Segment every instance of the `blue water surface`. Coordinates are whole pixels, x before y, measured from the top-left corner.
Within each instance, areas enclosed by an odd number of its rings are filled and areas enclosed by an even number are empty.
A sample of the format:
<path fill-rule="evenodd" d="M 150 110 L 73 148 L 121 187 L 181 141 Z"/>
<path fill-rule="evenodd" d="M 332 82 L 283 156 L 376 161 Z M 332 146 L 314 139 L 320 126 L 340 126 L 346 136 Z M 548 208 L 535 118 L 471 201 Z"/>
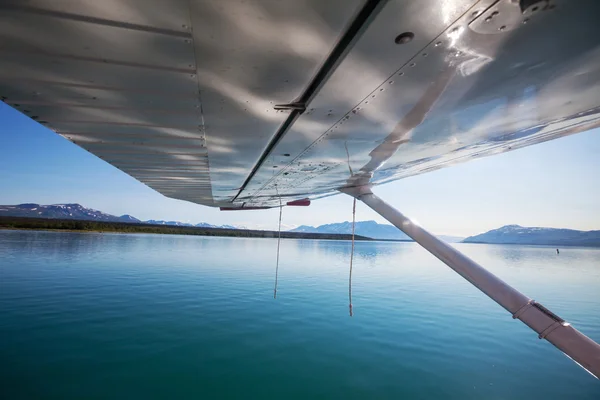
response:
<path fill-rule="evenodd" d="M 275 274 L 276 240 L 159 235 L 0 231 L 0 399 L 42 399 L 307 398 L 522 399 L 600 399 L 600 383 L 537 335 L 414 243 L 357 242 L 353 278 L 354 317 L 348 314 L 348 274 L 350 243 L 340 241 L 282 240 L 277 299 L 272 299 Z M 600 341 L 600 249 L 564 248 L 558 256 L 553 247 L 458 244 L 455 246 L 512 285 L 555 312 L 596 341 Z"/>

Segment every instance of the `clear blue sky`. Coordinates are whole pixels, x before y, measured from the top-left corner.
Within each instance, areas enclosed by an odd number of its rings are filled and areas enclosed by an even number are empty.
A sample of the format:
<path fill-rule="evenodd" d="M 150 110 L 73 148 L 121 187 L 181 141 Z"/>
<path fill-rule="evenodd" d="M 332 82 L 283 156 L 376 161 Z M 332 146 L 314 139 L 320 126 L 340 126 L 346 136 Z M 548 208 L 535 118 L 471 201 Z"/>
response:
<path fill-rule="evenodd" d="M 467 236 L 508 224 L 570 228 L 585 230 L 600 229 L 600 130 L 594 130 L 504 154 L 478 160 L 395 182 L 376 188 L 376 193 L 435 233 Z M 254 228 L 273 229 L 277 227 L 278 210 L 224 212 L 191 203 L 166 198 L 115 168 L 0 102 L 0 204 L 14 204 L 28 202 L 44 204 L 77 203 L 115 215 L 130 214 L 142 220 L 157 219 L 240 225 Z M 304 224 L 314 225 L 351 220 L 352 201 L 348 196 L 340 195 L 316 201 L 309 207 L 286 208 L 283 213 L 284 225 L 288 227 Z M 357 208 L 357 219 L 384 221 L 360 202 Z"/>

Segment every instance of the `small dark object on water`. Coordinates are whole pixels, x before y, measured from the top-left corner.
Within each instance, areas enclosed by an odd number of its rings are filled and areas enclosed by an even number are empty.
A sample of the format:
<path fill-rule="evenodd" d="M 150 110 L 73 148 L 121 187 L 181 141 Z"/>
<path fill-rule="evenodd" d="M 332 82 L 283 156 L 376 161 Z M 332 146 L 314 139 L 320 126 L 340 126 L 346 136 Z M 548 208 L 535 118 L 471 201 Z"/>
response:
<path fill-rule="evenodd" d="M 556 249 L 557 254 L 560 254 L 559 249 Z"/>

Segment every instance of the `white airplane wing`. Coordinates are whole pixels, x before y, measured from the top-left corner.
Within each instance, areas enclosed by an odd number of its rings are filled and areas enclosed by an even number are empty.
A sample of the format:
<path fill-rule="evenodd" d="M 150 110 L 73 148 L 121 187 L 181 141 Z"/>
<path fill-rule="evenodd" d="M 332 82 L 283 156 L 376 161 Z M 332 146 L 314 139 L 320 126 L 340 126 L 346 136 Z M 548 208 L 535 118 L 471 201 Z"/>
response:
<path fill-rule="evenodd" d="M 600 94 L 600 4 L 596 1 L 429 0 L 395 1 L 351 0 L 102 0 L 0 0 L 0 95 L 3 101 L 166 196 L 206 205 L 238 208 L 278 206 L 280 195 L 284 202 L 333 194 L 340 188 L 368 183 L 376 185 L 480 157 L 507 151 L 599 126 Z"/>

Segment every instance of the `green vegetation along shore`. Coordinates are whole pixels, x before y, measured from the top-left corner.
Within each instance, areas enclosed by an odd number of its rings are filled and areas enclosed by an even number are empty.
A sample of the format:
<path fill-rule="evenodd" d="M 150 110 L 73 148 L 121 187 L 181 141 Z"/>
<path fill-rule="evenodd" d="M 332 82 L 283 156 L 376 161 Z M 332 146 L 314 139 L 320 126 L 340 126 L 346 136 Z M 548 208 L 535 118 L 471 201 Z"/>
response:
<path fill-rule="evenodd" d="M 278 231 L 271 231 L 236 229 L 212 228 L 177 226 L 111 222 L 104 222 L 81 220 L 16 217 L 1 217 L 0 218 L 0 229 L 56 230 L 86 232 L 146 233 L 212 236 L 277 238 Z M 352 235 L 344 234 L 332 234 L 310 233 L 293 232 L 281 231 L 281 238 L 308 239 L 350 240 Z M 355 240 L 374 240 L 367 237 L 356 235 Z"/>

